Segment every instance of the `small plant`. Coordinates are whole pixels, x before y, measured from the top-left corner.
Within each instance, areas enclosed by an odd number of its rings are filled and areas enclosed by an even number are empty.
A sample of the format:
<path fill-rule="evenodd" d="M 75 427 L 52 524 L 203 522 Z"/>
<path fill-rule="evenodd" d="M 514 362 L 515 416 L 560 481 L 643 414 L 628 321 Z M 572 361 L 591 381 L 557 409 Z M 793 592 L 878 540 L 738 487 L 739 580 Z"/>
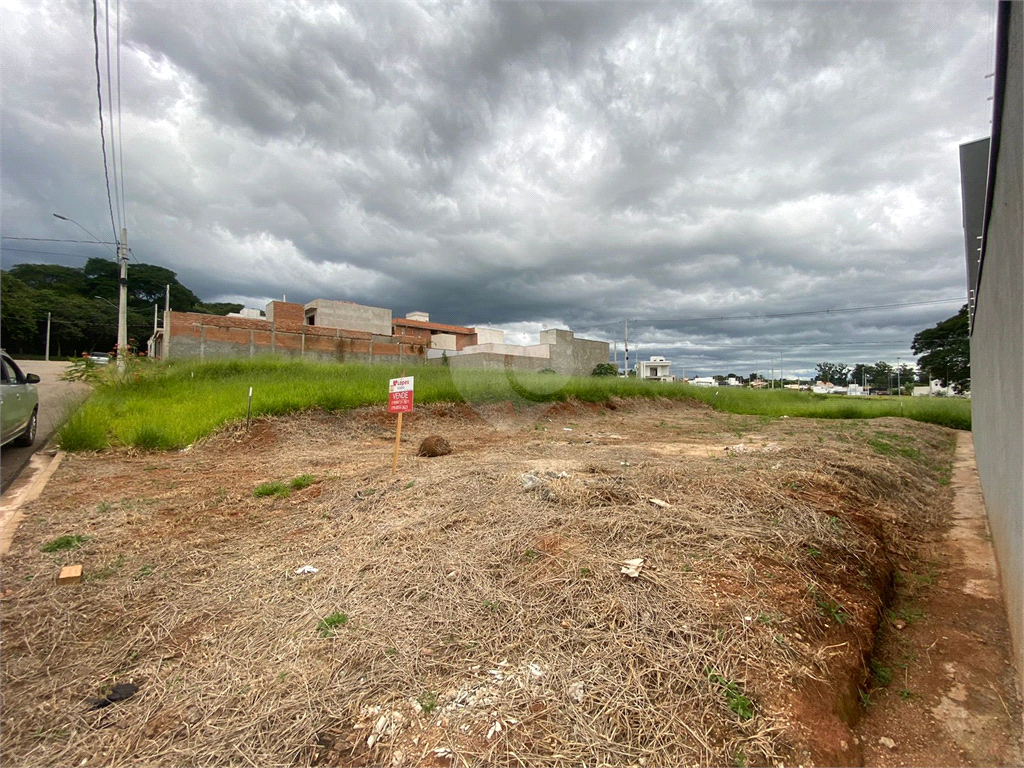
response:
<path fill-rule="evenodd" d="M 294 490 L 301 490 L 311 485 L 315 480 L 315 476 L 310 474 L 303 474 L 291 480 L 289 484 Z"/>
<path fill-rule="evenodd" d="M 910 699 L 914 694 L 909 689 L 904 687 L 899 690 L 899 695 L 901 699 L 906 700 Z"/>
<path fill-rule="evenodd" d="M 123 565 L 126 559 L 124 555 L 119 555 L 115 560 L 109 563 L 102 568 L 86 576 L 87 580 L 100 580 L 105 579 L 116 574 Z"/>
<path fill-rule="evenodd" d="M 396 656 L 398 652 L 395 647 L 386 647 L 384 650 L 385 655 L 390 656 Z"/>
<path fill-rule="evenodd" d="M 136 581 L 150 575 L 154 572 L 154 566 L 150 565 L 143 565 L 137 572 L 134 578 Z"/>
<path fill-rule="evenodd" d="M 96 510 L 98 514 L 103 514 L 107 512 L 111 509 L 111 505 L 106 502 L 102 501 L 97 504 Z"/>
<path fill-rule="evenodd" d="M 892 679 L 892 671 L 891 667 L 886 666 L 882 661 L 873 656 L 869 661 L 869 665 L 873 679 L 878 686 L 883 687 L 887 687 L 890 683 Z"/>
<path fill-rule="evenodd" d="M 753 717 L 754 711 L 753 701 L 743 694 L 742 690 L 738 684 L 712 671 L 709 675 L 709 679 L 720 687 L 726 700 L 729 709 L 743 720 L 748 720 Z"/>
<path fill-rule="evenodd" d="M 403 486 L 403 490 L 407 490 L 413 488 L 415 485 L 415 480 L 411 480 Z"/>
<path fill-rule="evenodd" d="M 814 585 L 809 588 L 809 592 L 814 599 L 819 614 L 828 618 L 837 624 L 843 624 L 849 618 L 849 614 L 845 610 L 844 606 L 820 594 Z"/>
<path fill-rule="evenodd" d="M 863 690 L 859 690 L 859 698 L 861 706 L 865 709 L 869 708 L 872 702 L 871 695 L 870 691 Z"/>
<path fill-rule="evenodd" d="M 283 483 L 279 481 L 273 481 L 259 485 L 253 492 L 254 497 L 261 498 L 261 497 L 276 496 L 287 497 L 290 493 L 289 488 Z"/>
<path fill-rule="evenodd" d="M 45 544 L 41 548 L 42 552 L 50 553 L 72 549 L 89 540 L 88 537 L 81 535 L 63 535 Z"/>
<path fill-rule="evenodd" d="M 317 627 L 321 637 L 329 637 L 334 635 L 335 629 L 347 625 L 349 619 L 348 615 L 342 612 L 336 612 L 318 621 Z"/>
<path fill-rule="evenodd" d="M 429 714 L 438 707 L 437 694 L 432 691 L 426 691 L 417 698 L 417 702 L 420 706 L 424 714 Z"/>
<path fill-rule="evenodd" d="M 817 559 L 822 556 L 822 552 L 818 548 L 813 545 L 807 545 L 808 553 L 812 559 Z"/>
<path fill-rule="evenodd" d="M 493 601 L 486 599 L 483 601 L 483 605 L 486 610 L 492 611 L 496 611 L 500 605 L 498 601 Z"/>
<path fill-rule="evenodd" d="M 536 560 L 541 554 L 535 550 L 531 549 L 528 549 L 524 551 L 522 558 L 528 562 L 532 562 Z"/>

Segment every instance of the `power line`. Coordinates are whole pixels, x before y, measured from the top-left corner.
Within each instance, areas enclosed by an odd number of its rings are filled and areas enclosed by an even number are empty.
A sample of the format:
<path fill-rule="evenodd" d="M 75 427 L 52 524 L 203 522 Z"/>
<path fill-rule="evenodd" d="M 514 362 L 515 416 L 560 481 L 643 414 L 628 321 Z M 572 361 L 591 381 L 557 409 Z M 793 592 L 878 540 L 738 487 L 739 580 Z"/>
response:
<path fill-rule="evenodd" d="M 95 67 L 97 78 L 97 94 L 99 105 L 99 118 L 101 134 L 101 148 L 103 157 L 104 171 L 111 223 L 115 241 L 118 241 L 118 234 L 114 219 L 113 205 L 111 196 L 109 175 L 105 142 L 105 132 L 102 109 L 102 81 L 100 72 L 98 30 L 98 0 L 93 0 L 93 23 L 95 58 Z"/>
<path fill-rule="evenodd" d="M 838 308 L 755 315 L 730 315 L 703 317 L 674 318 L 679 321 L 725 320 L 738 319 L 759 319 L 826 314 L 834 314 L 886 308 L 893 308 L 915 306 L 919 306 L 966 301 L 966 296 L 942 299 L 863 306 L 858 307 Z"/>
<path fill-rule="evenodd" d="M 114 126 L 110 47 L 109 34 L 109 0 L 105 0 L 105 11 L 104 15 L 105 29 L 106 78 L 108 94 L 108 113 L 111 135 L 112 150 L 111 155 L 111 162 L 113 171 L 115 207 L 119 229 L 122 225 L 123 219 L 118 183 L 118 163 L 115 143 L 116 139 Z"/>
<path fill-rule="evenodd" d="M 1 251 L 6 252 L 31 253 L 45 255 L 51 255 L 72 258 L 86 258 L 84 259 L 96 258 L 88 255 L 63 253 L 35 250 L 3 247 Z"/>
<path fill-rule="evenodd" d="M 118 148 L 120 172 L 122 216 L 122 221 L 126 222 L 126 200 L 124 186 L 123 135 L 121 124 L 122 109 L 121 108 L 121 77 L 120 54 L 121 50 L 120 37 L 120 0 L 117 0 L 116 21 L 117 19 L 117 54 L 116 58 L 117 66 L 117 101 L 118 123 Z"/>
<path fill-rule="evenodd" d="M 86 241 L 82 240 L 49 238 L 21 237 L 9 236 L 3 236 L 0 239 L 9 240 L 26 241 L 49 242 L 72 243 L 110 246 L 118 244 L 115 242 L 108 242 L 93 240 Z"/>
<path fill-rule="evenodd" d="M 814 310 L 807 310 L 783 313 L 771 313 L 756 315 L 730 315 L 672 318 L 680 322 L 692 322 L 743 319 L 761 319 L 843 313 L 888 308 L 893 308 L 930 305 L 966 301 L 966 297 L 950 297 L 950 298 L 921 301 L 859 306 L 855 307 L 822 309 Z M 575 325 L 586 328 L 595 328 L 610 325 L 617 325 L 623 322 L 622 319 L 598 323 L 588 322 L 579 322 Z M 629 318 L 629 321 L 638 322 L 640 318 Z"/>

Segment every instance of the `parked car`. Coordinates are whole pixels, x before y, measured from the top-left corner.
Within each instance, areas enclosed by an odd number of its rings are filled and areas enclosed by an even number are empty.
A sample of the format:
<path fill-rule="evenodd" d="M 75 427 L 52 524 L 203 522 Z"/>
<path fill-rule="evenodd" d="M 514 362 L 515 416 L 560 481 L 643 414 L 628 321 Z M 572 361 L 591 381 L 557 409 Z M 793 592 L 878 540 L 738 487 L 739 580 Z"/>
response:
<path fill-rule="evenodd" d="M 109 363 L 110 359 L 109 355 L 102 353 L 91 354 L 91 358 L 97 365 L 106 365 Z"/>
<path fill-rule="evenodd" d="M 2 375 L 0 382 L 0 445 L 11 443 L 18 446 L 30 446 L 35 441 L 38 421 L 38 393 L 34 385 L 40 381 L 39 375 L 23 373 L 6 352 L 0 354 L 0 368 Z"/>

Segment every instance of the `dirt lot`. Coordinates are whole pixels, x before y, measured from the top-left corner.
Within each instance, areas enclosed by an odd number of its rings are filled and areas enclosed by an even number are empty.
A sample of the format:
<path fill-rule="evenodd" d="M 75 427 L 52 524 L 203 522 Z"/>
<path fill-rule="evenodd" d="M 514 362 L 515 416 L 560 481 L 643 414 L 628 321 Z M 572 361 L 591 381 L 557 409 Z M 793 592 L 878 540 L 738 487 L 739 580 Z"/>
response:
<path fill-rule="evenodd" d="M 1020 764 L 1020 704 L 1013 686 L 998 600 L 975 604 L 943 551 L 956 522 L 949 479 L 956 432 L 897 419 L 834 422 L 731 416 L 684 404 L 616 402 L 608 409 L 569 403 L 517 412 L 511 405 L 422 407 L 406 422 L 399 473 L 390 474 L 394 419 L 377 410 L 265 420 L 170 454 L 127 452 L 69 456 L 30 509 L 2 566 L 2 735 L 4 763 L 21 765 L 699 765 Z M 961 659 L 960 693 L 943 705 L 950 677 L 928 630 L 953 615 L 970 622 L 983 642 L 957 653 L 986 659 Z M 447 437 L 455 452 L 437 459 L 414 456 L 419 441 L 431 433 Z M 55 586 L 56 571 L 67 563 L 83 563 L 86 579 L 76 586 Z M 92 708 L 120 682 L 139 686 L 130 699 Z M 40 551 L 59 536 L 85 536 L 72 550 Z M 980 706 L 958 732 L 942 724 Z"/>

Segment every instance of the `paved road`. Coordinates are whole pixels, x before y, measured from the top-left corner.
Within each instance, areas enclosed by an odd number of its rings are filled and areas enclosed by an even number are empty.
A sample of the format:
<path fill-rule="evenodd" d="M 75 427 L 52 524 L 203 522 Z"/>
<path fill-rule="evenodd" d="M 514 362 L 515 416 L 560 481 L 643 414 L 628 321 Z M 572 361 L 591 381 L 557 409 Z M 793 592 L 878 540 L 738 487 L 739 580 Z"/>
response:
<path fill-rule="evenodd" d="M 67 416 L 86 396 L 91 388 L 80 382 L 67 382 L 59 380 L 59 375 L 68 367 L 68 363 L 61 361 L 15 361 L 23 372 L 39 374 L 41 380 L 37 387 L 40 404 L 37 438 L 33 446 L 25 448 L 7 446 L 0 450 L 0 491 L 6 491 L 27 463 L 34 452 L 44 447 L 52 434 L 63 422 Z"/>

